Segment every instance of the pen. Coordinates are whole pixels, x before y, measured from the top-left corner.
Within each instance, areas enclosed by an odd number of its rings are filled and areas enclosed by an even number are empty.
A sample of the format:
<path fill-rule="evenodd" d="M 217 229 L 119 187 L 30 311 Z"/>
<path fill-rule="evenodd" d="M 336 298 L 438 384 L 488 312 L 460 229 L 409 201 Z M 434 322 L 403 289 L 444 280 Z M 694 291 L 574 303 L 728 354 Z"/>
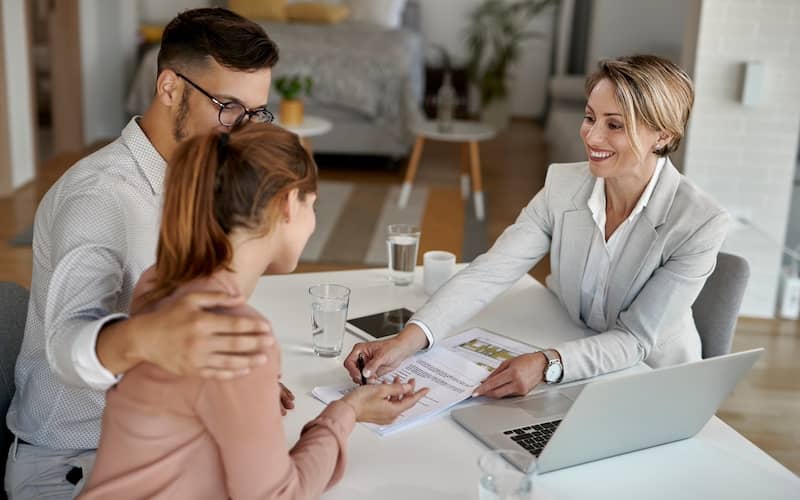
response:
<path fill-rule="evenodd" d="M 365 368 L 365 363 L 363 353 L 359 353 L 357 360 L 357 368 L 359 369 L 361 377 L 361 385 L 365 385 L 367 384 L 367 380 L 364 375 L 363 372 L 364 366 Z"/>

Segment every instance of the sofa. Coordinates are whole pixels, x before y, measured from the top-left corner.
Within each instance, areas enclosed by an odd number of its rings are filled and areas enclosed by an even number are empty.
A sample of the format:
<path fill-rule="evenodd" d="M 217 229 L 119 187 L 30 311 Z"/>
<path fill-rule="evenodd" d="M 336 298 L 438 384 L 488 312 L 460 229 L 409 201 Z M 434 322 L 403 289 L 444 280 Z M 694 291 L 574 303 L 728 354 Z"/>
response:
<path fill-rule="evenodd" d="M 420 6 L 418 0 L 407 0 L 402 17 L 402 26 L 396 30 L 369 23 L 348 20 L 333 24 L 320 24 L 293 22 L 258 21 L 279 46 L 281 57 L 273 72 L 273 83 L 281 74 L 308 73 L 314 81 L 312 96 L 304 99 L 307 114 L 320 116 L 334 123 L 331 132 L 314 138 L 314 152 L 320 153 L 381 155 L 399 158 L 407 154 L 414 140 L 408 129 L 411 122 L 420 118 L 424 87 L 424 46 L 420 31 Z M 144 50 L 127 98 L 126 109 L 130 115 L 141 114 L 150 103 L 155 82 L 157 45 Z M 278 110 L 280 98 L 274 88 L 270 95 L 269 108 Z"/>

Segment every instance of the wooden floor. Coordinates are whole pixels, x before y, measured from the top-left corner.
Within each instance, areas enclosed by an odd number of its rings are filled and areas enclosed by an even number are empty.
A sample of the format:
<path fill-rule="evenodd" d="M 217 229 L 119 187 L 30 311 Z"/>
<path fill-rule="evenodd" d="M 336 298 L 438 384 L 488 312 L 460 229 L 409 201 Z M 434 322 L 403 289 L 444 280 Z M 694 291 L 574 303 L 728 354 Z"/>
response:
<path fill-rule="evenodd" d="M 767 352 L 724 404 L 718 416 L 795 473 L 800 473 L 800 322 L 742 318 L 739 323 L 734 341 L 734 351 L 764 346 Z M 481 152 L 487 207 L 487 223 L 490 241 L 494 241 L 504 228 L 514 221 L 520 210 L 543 184 L 548 159 L 541 128 L 530 122 L 515 122 L 510 129 L 492 141 L 482 144 Z M 0 281 L 14 281 L 29 287 L 31 271 L 31 249 L 27 247 L 10 247 L 6 241 L 31 224 L 36 204 L 52 183 L 83 153 L 58 156 L 45 165 L 36 181 L 22 188 L 12 196 L 0 200 Z M 459 151 L 455 145 L 427 142 L 417 179 L 420 183 L 457 185 L 459 173 Z M 329 167 L 321 160 L 321 177 L 325 179 L 345 179 L 360 182 L 401 183 L 404 169 L 384 166 L 375 169 L 367 168 Z M 302 272 L 338 269 L 343 267 L 320 264 L 303 264 L 297 271 Z M 545 262 L 532 271 L 535 278 L 542 280 L 549 270 Z"/>

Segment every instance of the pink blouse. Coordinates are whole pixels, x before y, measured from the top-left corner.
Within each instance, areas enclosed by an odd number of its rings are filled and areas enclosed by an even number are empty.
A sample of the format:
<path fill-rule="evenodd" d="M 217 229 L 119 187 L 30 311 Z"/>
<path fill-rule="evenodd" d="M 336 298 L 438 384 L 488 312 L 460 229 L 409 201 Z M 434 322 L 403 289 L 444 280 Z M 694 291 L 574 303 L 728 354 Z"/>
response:
<path fill-rule="evenodd" d="M 119 384 L 107 392 L 101 435 L 95 466 L 80 499 L 132 499 L 136 498 L 191 499 L 276 499 L 315 498 L 341 478 L 345 462 L 346 440 L 355 423 L 354 410 L 344 402 L 332 403 L 315 419 L 305 426 L 294 448 L 288 449 L 282 423 L 279 395 L 280 355 L 278 346 L 274 345 L 268 352 L 269 361 L 246 376 L 227 381 L 173 375 L 150 363 L 142 363 L 127 373 Z M 218 290 L 226 288 L 219 281 L 203 280 L 186 286 L 165 300 L 172 300 L 190 290 Z M 233 314 L 259 314 L 250 308 L 243 308 Z M 140 294 L 145 273 L 134 295 Z"/>

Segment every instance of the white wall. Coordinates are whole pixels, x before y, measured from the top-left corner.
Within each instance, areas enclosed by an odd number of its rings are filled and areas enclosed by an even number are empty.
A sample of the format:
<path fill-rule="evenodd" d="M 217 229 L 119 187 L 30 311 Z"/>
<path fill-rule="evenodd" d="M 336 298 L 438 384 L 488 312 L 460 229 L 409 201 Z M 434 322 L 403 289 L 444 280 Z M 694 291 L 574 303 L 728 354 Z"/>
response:
<path fill-rule="evenodd" d="M 663 56 L 676 62 L 680 59 L 686 12 L 689 6 L 690 0 L 594 0 L 587 52 L 587 72 L 594 71 L 598 59 L 611 58 L 638 53 L 648 53 Z"/>
<path fill-rule="evenodd" d="M 549 76 L 555 11 L 551 8 L 532 21 L 531 27 L 545 36 L 541 39 L 533 39 L 525 42 L 521 57 L 513 72 L 515 76 L 510 87 L 510 99 L 512 114 L 516 116 L 538 116 L 544 114 L 546 94 L 546 87 Z M 465 40 L 463 34 L 470 11 L 480 4 L 482 0 L 420 0 L 422 11 L 422 33 L 427 43 L 442 45 L 461 62 L 465 61 L 467 56 Z"/>
<path fill-rule="evenodd" d="M 2 30 L 0 34 L 3 38 L 6 85 L 6 95 L 2 97 L 4 101 L 0 112 L 7 113 L 11 167 L 11 188 L 14 189 L 31 180 L 35 173 L 35 156 L 33 140 L 34 129 L 29 62 L 29 50 L 25 6 L 25 2 L 18 0 L 1 0 L 0 5 L 2 12 Z"/>
<path fill-rule="evenodd" d="M 84 139 L 88 145 L 100 139 L 116 138 L 127 121 L 124 108 L 125 97 L 133 74 L 137 42 L 138 16 L 137 3 L 126 0 L 80 0 L 79 9 L 81 57 L 82 73 Z"/>
<path fill-rule="evenodd" d="M 750 262 L 751 274 L 741 313 L 748 316 L 771 317 L 774 313 L 781 261 L 780 242 L 784 242 L 800 131 L 800 67 L 797 56 L 800 52 L 800 3 L 795 0 L 702 0 L 694 68 L 696 100 L 686 140 L 684 172 L 734 214 L 748 216 L 766 235 L 747 228 L 734 229 L 725 243 L 724 250 L 744 256 Z M 745 106 L 739 102 L 742 63 L 748 60 L 763 61 L 765 70 L 762 102 L 755 106 Z"/>

